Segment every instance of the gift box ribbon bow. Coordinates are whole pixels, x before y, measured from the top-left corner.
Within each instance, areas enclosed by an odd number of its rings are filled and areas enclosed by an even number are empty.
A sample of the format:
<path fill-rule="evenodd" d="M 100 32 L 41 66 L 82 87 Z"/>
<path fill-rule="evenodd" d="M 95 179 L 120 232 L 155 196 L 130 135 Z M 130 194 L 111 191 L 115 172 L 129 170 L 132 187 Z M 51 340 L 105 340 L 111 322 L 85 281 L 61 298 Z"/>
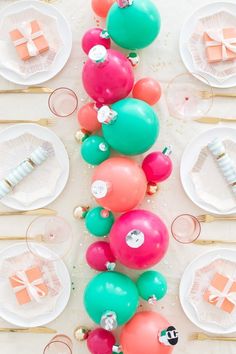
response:
<path fill-rule="evenodd" d="M 20 27 L 20 31 L 23 36 L 23 37 L 15 41 L 14 40 L 14 45 L 17 46 L 21 45 L 26 43 L 29 55 L 32 57 L 37 56 L 39 53 L 39 51 L 35 43 L 34 42 L 35 39 L 43 35 L 43 31 L 39 31 L 32 33 L 32 28 L 31 23 L 25 22 L 23 22 Z"/>
<path fill-rule="evenodd" d="M 207 41 L 206 44 L 207 47 L 211 47 L 221 45 L 222 47 L 222 60 L 225 61 L 228 59 L 227 49 L 233 52 L 234 53 L 236 53 L 236 38 L 225 38 L 224 35 L 223 29 L 219 30 L 210 30 L 206 32 L 208 36 L 213 40 L 211 41 Z"/>
<path fill-rule="evenodd" d="M 229 279 L 227 283 L 222 291 L 217 289 L 212 286 L 211 286 L 209 290 L 210 290 L 211 294 L 210 294 L 208 299 L 210 303 L 212 303 L 216 304 L 216 306 L 220 308 L 225 300 L 229 300 L 228 301 L 236 306 L 236 292 L 230 292 L 230 290 L 232 287 L 235 281 L 230 279 Z"/>
<path fill-rule="evenodd" d="M 31 298 L 32 299 L 33 299 L 37 302 L 41 302 L 41 298 L 45 296 L 47 294 L 37 286 L 43 284 L 43 280 L 41 277 L 31 282 L 29 280 L 25 272 L 23 271 L 19 271 L 15 273 L 17 275 L 11 278 L 19 284 L 21 285 L 14 287 L 14 292 L 16 293 L 22 290 L 26 289 Z"/>

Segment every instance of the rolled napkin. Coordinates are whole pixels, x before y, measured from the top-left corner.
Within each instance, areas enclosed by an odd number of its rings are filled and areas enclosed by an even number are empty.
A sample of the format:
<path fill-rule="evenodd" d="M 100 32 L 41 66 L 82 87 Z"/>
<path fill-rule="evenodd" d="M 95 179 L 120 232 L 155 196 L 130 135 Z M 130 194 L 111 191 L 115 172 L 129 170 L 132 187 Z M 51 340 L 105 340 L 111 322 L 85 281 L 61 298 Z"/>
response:
<path fill-rule="evenodd" d="M 219 168 L 224 177 L 228 184 L 231 188 L 236 198 L 236 168 L 235 164 L 226 151 L 225 147 L 222 141 L 221 141 L 217 138 L 216 137 L 213 141 L 208 144 L 208 148 L 216 160 Z"/>
<path fill-rule="evenodd" d="M 39 166 L 44 162 L 51 156 L 55 153 L 50 143 L 46 142 L 34 150 L 32 154 L 25 160 L 21 163 L 13 170 L 9 174 L 6 178 L 0 181 L 0 199 L 1 199 L 11 192 L 17 184 L 18 184 L 27 176 L 38 166 Z"/>

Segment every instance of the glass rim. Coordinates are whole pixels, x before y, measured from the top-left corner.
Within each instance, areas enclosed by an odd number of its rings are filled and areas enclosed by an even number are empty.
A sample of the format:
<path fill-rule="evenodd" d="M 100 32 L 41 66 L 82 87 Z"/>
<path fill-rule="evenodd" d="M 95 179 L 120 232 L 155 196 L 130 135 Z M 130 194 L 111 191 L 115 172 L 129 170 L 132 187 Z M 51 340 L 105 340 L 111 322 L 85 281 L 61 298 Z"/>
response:
<path fill-rule="evenodd" d="M 62 86 L 57 88 L 51 92 L 48 98 L 48 106 L 51 112 L 55 115 L 62 118 L 64 117 L 68 117 L 74 113 L 78 107 L 78 99 L 77 95 L 74 90 L 71 89 L 67 87 Z M 71 92 L 75 98 L 76 103 L 75 106 L 74 110 L 70 113 L 65 115 L 61 115 L 57 113 L 53 110 L 51 105 L 50 103 L 53 96 L 57 91 L 61 91 L 59 90 L 66 90 Z"/>
<path fill-rule="evenodd" d="M 166 93 L 165 98 L 166 96 L 166 101 L 169 113 L 170 113 L 170 116 L 173 112 L 173 111 L 169 109 L 169 107 L 168 92 L 170 87 L 177 78 L 185 76 L 188 77 L 194 78 L 199 81 L 208 86 L 208 90 L 210 91 L 211 96 L 208 100 L 208 102 L 210 102 L 209 108 L 204 112 L 201 114 L 206 115 L 207 115 L 211 109 L 213 104 L 213 92 L 214 94 L 213 88 L 208 79 L 201 74 L 200 73 L 188 71 L 188 72 L 181 73 L 172 78 L 168 83 L 165 91 Z M 180 119 L 184 119 L 184 117 L 178 117 L 175 115 L 172 116 L 175 118 Z"/>
<path fill-rule="evenodd" d="M 199 220 L 195 216 L 188 213 L 185 213 L 181 214 L 176 217 L 175 218 L 172 222 L 171 225 L 171 233 L 173 238 L 178 242 L 182 244 L 188 244 L 192 243 L 198 239 L 201 233 L 201 224 Z M 183 242 L 178 239 L 175 235 L 173 231 L 173 225 L 178 218 L 183 217 L 183 216 L 187 216 L 193 218 L 191 219 L 195 220 L 199 228 L 199 231 L 197 235 L 194 239 L 189 242 Z"/>
<path fill-rule="evenodd" d="M 47 354 L 47 352 L 46 352 L 50 345 L 55 343 L 59 343 L 65 345 L 68 349 L 70 353 L 70 354 L 74 354 L 72 352 L 72 350 L 67 343 L 64 342 L 59 340 L 54 340 L 52 339 L 45 347 L 43 353 L 43 354 Z M 65 337 L 67 337 L 66 335 Z"/>

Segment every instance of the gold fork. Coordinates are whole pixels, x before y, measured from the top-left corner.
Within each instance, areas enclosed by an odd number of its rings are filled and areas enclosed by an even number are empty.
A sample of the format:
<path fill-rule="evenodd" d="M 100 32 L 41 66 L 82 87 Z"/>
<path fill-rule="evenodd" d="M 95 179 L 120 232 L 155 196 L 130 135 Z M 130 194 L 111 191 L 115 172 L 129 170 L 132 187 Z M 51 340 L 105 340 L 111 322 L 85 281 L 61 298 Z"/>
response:
<path fill-rule="evenodd" d="M 1 120 L 0 118 L 0 124 L 16 124 L 27 123 L 31 123 L 36 124 L 42 126 L 50 126 L 55 124 L 55 120 L 52 118 L 41 118 L 43 119 L 35 120 L 24 120 L 26 119 L 20 120 L 16 120 L 8 119 L 10 120 L 5 119 Z"/>
<path fill-rule="evenodd" d="M 51 209 L 43 208 L 41 209 L 32 210 L 24 211 L 0 211 L 0 216 L 19 216 L 23 215 L 38 216 L 44 215 L 47 216 L 53 216 L 57 215 L 57 211 Z"/>
<path fill-rule="evenodd" d="M 189 338 L 192 340 L 197 340 L 202 341 L 206 340 L 221 341 L 236 341 L 236 337 L 226 337 L 210 336 L 206 335 L 208 334 L 202 333 L 193 333 L 191 337 Z"/>
<path fill-rule="evenodd" d="M 206 245 L 222 244 L 235 245 L 236 243 L 236 241 L 232 240 L 234 241 L 222 240 L 206 240 L 198 239 L 194 241 L 194 244 L 199 245 L 206 246 L 204 245 L 208 246 Z"/>
<path fill-rule="evenodd" d="M 201 91 L 200 90 L 200 95 L 202 99 L 208 99 L 216 97 L 222 97 L 227 98 L 225 97 L 232 98 L 236 98 L 236 93 L 218 92 Z"/>
<path fill-rule="evenodd" d="M 197 216 L 198 221 L 201 222 L 208 223 L 216 221 L 236 221 L 236 216 L 215 216 L 208 214 L 204 214 L 206 215 L 201 215 Z"/>
<path fill-rule="evenodd" d="M 22 93 L 31 94 L 48 93 L 52 93 L 54 90 L 50 88 L 46 87 L 36 86 L 30 86 L 26 88 L 16 89 L 12 89 L 0 90 L 0 94 L 7 94 L 11 93 L 15 94 Z"/>
<path fill-rule="evenodd" d="M 229 123 L 236 122 L 236 118 L 229 118 L 213 117 L 200 117 L 193 120 L 200 123 L 211 124 L 217 124 L 221 122 L 225 122 Z"/>

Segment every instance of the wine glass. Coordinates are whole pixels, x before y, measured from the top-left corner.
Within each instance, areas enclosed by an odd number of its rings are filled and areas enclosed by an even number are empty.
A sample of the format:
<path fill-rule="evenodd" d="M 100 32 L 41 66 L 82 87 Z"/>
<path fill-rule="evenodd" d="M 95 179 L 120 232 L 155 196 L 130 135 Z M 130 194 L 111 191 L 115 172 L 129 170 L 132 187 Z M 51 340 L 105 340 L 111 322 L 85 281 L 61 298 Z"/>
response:
<path fill-rule="evenodd" d="M 192 120 L 199 117 L 206 116 L 212 106 L 213 102 L 213 92 L 212 88 L 209 83 L 205 78 L 198 74 L 194 73 L 185 73 L 177 76 L 170 81 L 167 87 L 166 94 L 166 99 L 169 112 L 172 116 L 178 118 L 183 119 Z M 200 76 L 204 82 L 199 80 Z M 207 95 L 203 94 L 207 91 Z"/>
<path fill-rule="evenodd" d="M 32 253 L 38 255 L 37 248 L 34 244 L 40 243 L 48 248 L 54 252 L 58 257 L 63 258 L 67 254 L 71 247 L 72 243 L 72 231 L 70 226 L 67 221 L 63 218 L 59 216 L 40 216 L 33 220 L 29 226 L 26 233 L 26 240 L 28 248 Z"/>
<path fill-rule="evenodd" d="M 43 354 L 72 354 L 72 341 L 68 336 L 64 335 L 58 335 L 54 337 L 53 337 L 51 341 L 48 343 L 44 349 Z"/>
<path fill-rule="evenodd" d="M 188 214 L 184 214 L 177 216 L 172 223 L 171 228 L 171 230 L 172 234 L 176 241 L 185 244 L 191 243 L 197 240 L 200 235 L 201 231 L 201 226 L 199 221 L 195 216 Z"/>
<path fill-rule="evenodd" d="M 67 117 L 73 114 L 76 110 L 78 106 L 78 99 L 76 93 L 72 90 L 68 88 L 62 87 L 54 90 L 50 95 L 48 100 L 48 104 L 50 109 L 53 114 L 59 117 Z"/>

